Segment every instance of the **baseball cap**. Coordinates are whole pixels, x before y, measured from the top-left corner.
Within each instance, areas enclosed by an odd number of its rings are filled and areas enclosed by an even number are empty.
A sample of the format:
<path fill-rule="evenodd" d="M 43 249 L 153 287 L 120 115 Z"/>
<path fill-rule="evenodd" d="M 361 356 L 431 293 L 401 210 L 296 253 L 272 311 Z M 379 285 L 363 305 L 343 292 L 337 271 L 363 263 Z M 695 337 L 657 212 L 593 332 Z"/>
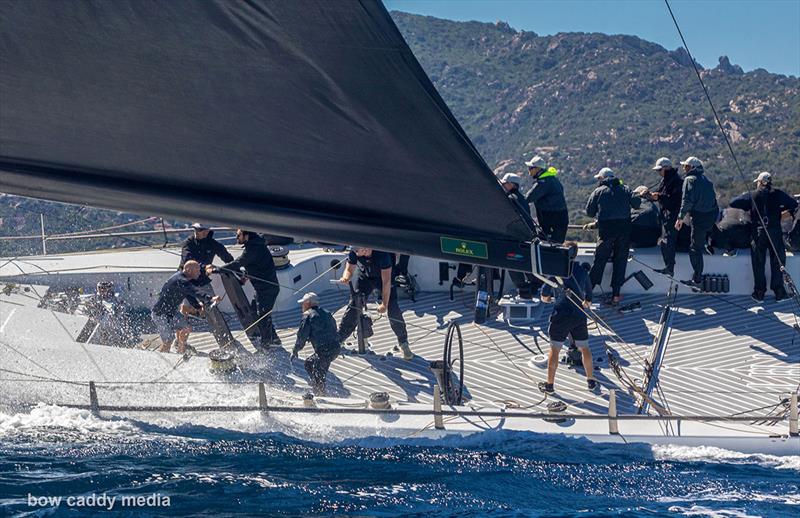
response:
<path fill-rule="evenodd" d="M 599 180 L 604 179 L 614 178 L 615 176 L 613 170 L 607 167 L 603 167 L 594 177 L 594 178 Z"/>
<path fill-rule="evenodd" d="M 507 173 L 502 177 L 501 182 L 504 183 L 512 183 L 518 186 L 521 184 L 521 178 L 518 174 L 512 173 Z"/>
<path fill-rule="evenodd" d="M 685 160 L 680 162 L 681 165 L 688 165 L 692 167 L 693 168 L 699 167 L 703 167 L 703 164 L 701 160 L 696 157 L 692 156 L 690 156 Z"/>
<path fill-rule="evenodd" d="M 308 292 L 299 300 L 297 302 L 298 304 L 302 304 L 308 302 L 310 302 L 314 304 L 319 304 L 319 298 L 317 294 L 313 292 Z"/>
<path fill-rule="evenodd" d="M 657 160 L 655 166 L 651 169 L 655 170 L 659 170 L 663 168 L 670 168 L 672 167 L 672 163 L 670 159 L 666 157 L 662 157 Z"/>
<path fill-rule="evenodd" d="M 765 171 L 760 173 L 759 173 L 757 177 L 754 181 L 754 183 L 762 182 L 767 183 L 771 183 L 772 181 L 772 177 L 770 173 Z"/>
<path fill-rule="evenodd" d="M 198 222 L 194 222 L 190 227 L 196 230 L 209 230 L 209 226 L 203 224 Z"/>
<path fill-rule="evenodd" d="M 530 168 L 535 167 L 543 169 L 547 167 L 545 160 L 540 156 L 536 155 L 529 161 L 525 161 L 525 165 Z"/>

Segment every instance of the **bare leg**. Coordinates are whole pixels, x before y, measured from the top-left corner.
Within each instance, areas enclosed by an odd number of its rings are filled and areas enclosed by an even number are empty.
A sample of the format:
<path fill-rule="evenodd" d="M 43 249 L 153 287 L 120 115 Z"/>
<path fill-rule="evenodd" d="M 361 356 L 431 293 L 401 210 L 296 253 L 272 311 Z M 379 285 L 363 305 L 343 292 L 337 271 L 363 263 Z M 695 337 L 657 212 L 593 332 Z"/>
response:
<path fill-rule="evenodd" d="M 558 342 L 551 342 L 551 346 L 548 358 L 548 362 L 547 383 L 554 384 L 555 375 L 558 366 L 559 356 L 562 344 Z"/>
<path fill-rule="evenodd" d="M 177 353 L 181 354 L 185 353 L 186 349 L 186 344 L 189 335 L 191 331 L 191 327 L 188 327 L 180 329 L 176 331 L 177 345 Z"/>
<path fill-rule="evenodd" d="M 588 346 L 580 348 L 582 355 L 582 360 L 585 371 L 586 377 L 588 379 L 593 379 L 593 359 L 591 351 Z"/>

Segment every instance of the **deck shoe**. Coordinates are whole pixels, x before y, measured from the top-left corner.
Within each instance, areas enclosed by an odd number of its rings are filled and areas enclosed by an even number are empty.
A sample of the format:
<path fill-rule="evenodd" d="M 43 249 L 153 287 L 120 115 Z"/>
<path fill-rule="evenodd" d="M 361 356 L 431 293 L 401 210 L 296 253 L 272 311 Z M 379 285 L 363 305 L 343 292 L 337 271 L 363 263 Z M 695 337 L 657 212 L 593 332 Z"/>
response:
<path fill-rule="evenodd" d="M 673 268 L 665 267 L 665 268 L 653 270 L 657 273 L 669 276 L 670 277 L 674 277 L 674 272 Z"/>
<path fill-rule="evenodd" d="M 587 386 L 590 391 L 594 391 L 595 390 L 599 387 L 599 383 L 594 379 L 592 378 L 587 380 Z"/>
<path fill-rule="evenodd" d="M 538 385 L 538 389 L 542 392 L 546 394 L 554 394 L 555 390 L 554 389 L 554 384 L 552 384 L 544 382 L 539 382 Z"/>
<path fill-rule="evenodd" d="M 755 291 L 751 294 L 751 299 L 755 302 L 759 303 L 763 303 L 765 294 L 763 292 Z M 777 300 L 777 295 L 776 298 Z"/>
<path fill-rule="evenodd" d="M 411 350 L 407 341 L 399 342 L 399 346 L 403 353 L 403 359 L 406 360 L 410 360 L 414 358 L 414 354 Z"/>
<path fill-rule="evenodd" d="M 776 293 L 775 294 L 775 302 L 781 302 L 789 299 L 790 298 L 787 292 L 785 291 L 780 291 Z M 763 295 L 762 297 L 762 302 L 763 300 Z"/>

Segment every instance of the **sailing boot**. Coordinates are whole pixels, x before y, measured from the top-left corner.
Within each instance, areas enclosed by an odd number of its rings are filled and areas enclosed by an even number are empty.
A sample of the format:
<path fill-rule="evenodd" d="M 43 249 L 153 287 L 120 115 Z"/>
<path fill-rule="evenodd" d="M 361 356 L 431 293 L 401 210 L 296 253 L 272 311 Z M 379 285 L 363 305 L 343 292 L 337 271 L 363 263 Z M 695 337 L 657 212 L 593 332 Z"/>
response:
<path fill-rule="evenodd" d="M 414 355 L 410 348 L 410 347 L 407 341 L 403 341 L 398 344 L 401 351 L 402 351 L 404 360 L 410 360 L 414 358 Z"/>

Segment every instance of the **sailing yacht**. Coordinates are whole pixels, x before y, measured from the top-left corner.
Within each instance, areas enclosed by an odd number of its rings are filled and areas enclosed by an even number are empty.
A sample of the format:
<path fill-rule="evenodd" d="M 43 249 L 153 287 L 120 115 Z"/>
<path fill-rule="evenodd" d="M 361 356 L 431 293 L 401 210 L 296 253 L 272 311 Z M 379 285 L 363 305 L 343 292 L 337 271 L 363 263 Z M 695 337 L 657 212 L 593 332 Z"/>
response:
<path fill-rule="evenodd" d="M 0 192 L 254 230 L 310 243 L 289 247 L 287 265 L 279 271 L 280 296 L 272 317 L 288 349 L 300 318 L 297 295 L 313 290 L 339 319 L 349 299 L 349 290 L 336 284 L 344 254 L 316 243 L 350 244 L 411 255 L 407 295 L 401 301 L 415 359 L 399 358 L 386 319 L 368 305 L 375 335 L 357 332 L 331 366 L 328 395 L 309 396 L 309 380 L 283 347 L 257 354 L 230 297 L 219 306 L 230 339 L 198 320 L 191 341 L 195 356 L 155 352 L 148 333 L 133 347 L 112 347 L 98 339 L 96 321 L 80 313 L 80 296 L 101 281 L 112 281 L 133 310 L 151 308 L 161 284 L 178 266 L 177 250 L 144 248 L 2 259 L 0 270 L 0 404 L 18 407 L 47 404 L 85 408 L 102 416 L 133 416 L 144 421 L 197 423 L 255 430 L 278 430 L 319 439 L 377 436 L 438 438 L 503 429 L 562 435 L 594 441 L 719 446 L 738 451 L 786 454 L 800 451 L 797 423 L 800 343 L 796 300 L 753 305 L 747 296 L 752 285 L 746 256 L 708 258 L 709 285 L 696 292 L 657 272 L 661 257 L 651 249 L 632 249 L 623 293 L 640 304 L 630 314 L 596 304 L 589 312 L 599 391 L 588 392 L 579 367 L 559 370 L 556 394 L 544 396 L 535 386 L 545 377 L 546 322 L 551 308 L 538 302 L 521 303 L 504 295 L 508 270 L 556 276 L 562 249 L 537 239 L 536 229 L 509 199 L 418 63 L 380 2 L 305 0 L 293 2 L 164 2 L 155 11 L 128 0 L 100 3 L 34 1 L 5 3 L 1 27 Z M 451 282 L 458 262 L 476 265 L 474 286 Z M 787 257 L 787 279 L 800 278 L 800 259 Z M 582 243 L 578 260 L 591 262 L 595 247 Z M 675 274 L 689 274 L 688 257 L 680 256 Z M 216 293 L 228 293 L 220 278 L 214 279 Z"/>

